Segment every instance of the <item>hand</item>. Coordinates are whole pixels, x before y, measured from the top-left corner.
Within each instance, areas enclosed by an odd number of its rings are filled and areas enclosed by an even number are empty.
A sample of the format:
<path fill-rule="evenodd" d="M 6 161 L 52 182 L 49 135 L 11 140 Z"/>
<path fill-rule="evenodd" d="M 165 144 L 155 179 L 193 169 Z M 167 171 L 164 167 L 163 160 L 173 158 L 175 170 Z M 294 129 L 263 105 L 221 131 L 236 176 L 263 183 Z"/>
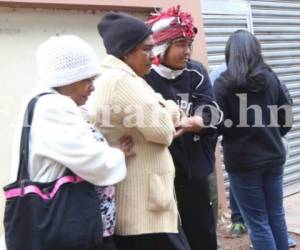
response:
<path fill-rule="evenodd" d="M 183 116 L 181 120 L 176 126 L 176 132 L 174 136 L 178 137 L 180 135 L 187 132 L 192 132 L 196 133 L 200 131 L 204 126 L 202 117 L 198 116 L 191 117 Z"/>
<path fill-rule="evenodd" d="M 186 132 L 188 132 L 183 128 L 179 128 L 177 129 L 176 127 L 176 131 L 173 137 L 174 138 L 176 138 L 180 136 Z"/>
<path fill-rule="evenodd" d="M 134 144 L 134 143 L 131 136 L 125 135 L 118 139 L 119 143 L 116 147 L 123 151 L 124 154 L 126 158 L 128 158 L 133 155 L 134 155 L 134 152 L 132 152 L 132 148 Z"/>

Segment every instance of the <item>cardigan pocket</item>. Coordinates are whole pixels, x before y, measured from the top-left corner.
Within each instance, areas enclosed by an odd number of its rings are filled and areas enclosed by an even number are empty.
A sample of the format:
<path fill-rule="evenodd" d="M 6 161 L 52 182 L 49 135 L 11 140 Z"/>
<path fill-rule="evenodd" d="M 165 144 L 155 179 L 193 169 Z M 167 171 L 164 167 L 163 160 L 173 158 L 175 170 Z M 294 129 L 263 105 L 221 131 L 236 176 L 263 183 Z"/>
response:
<path fill-rule="evenodd" d="M 174 205 L 175 201 L 173 189 L 174 187 L 174 174 L 172 173 L 159 174 L 155 173 L 151 173 L 149 176 L 149 183 L 148 204 L 148 208 L 149 210 L 158 212 L 161 211 L 166 211 L 171 210 Z"/>

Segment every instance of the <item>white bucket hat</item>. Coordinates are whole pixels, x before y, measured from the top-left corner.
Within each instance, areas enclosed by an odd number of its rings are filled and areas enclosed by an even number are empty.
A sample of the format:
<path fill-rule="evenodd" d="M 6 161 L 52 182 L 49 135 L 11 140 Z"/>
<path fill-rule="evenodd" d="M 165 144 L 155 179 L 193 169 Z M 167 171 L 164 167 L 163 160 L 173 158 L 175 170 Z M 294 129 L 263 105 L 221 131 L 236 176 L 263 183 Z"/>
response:
<path fill-rule="evenodd" d="M 100 74 L 100 69 L 99 62 L 95 53 L 91 47 L 84 41 L 78 37 L 73 35 L 63 35 L 61 36 L 54 36 L 49 38 L 48 40 L 41 44 L 37 52 L 36 61 L 39 75 L 41 83 L 51 88 L 68 85 Z"/>

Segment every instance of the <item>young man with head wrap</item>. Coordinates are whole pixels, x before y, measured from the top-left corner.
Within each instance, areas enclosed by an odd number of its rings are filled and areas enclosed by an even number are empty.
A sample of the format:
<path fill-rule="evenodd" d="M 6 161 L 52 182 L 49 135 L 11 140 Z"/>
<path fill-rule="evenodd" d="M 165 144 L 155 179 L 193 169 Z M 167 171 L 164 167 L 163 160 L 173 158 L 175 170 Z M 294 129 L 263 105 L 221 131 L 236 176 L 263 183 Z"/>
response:
<path fill-rule="evenodd" d="M 197 250 L 202 249 L 209 250 L 217 248 L 213 212 L 209 196 L 207 177 L 213 170 L 215 162 L 214 152 L 216 141 L 216 125 L 220 122 L 222 113 L 214 101 L 212 89 L 208 75 L 206 70 L 202 64 L 190 59 L 192 48 L 193 40 L 198 30 L 194 27 L 192 17 L 187 13 L 180 11 L 180 6 L 176 6 L 164 12 L 152 14 L 147 23 L 152 28 L 155 45 L 153 51 L 155 57 L 153 61 L 153 68 L 149 75 L 145 76 L 146 81 L 151 85 L 154 90 L 162 94 L 165 99 L 170 99 L 176 101 L 186 115 L 186 119 L 182 119 L 181 128 L 184 133 L 179 137 L 174 140 L 170 147 L 176 169 L 175 186 L 179 210 L 182 221 L 182 226 L 185 233 L 191 246 L 192 250 Z"/>

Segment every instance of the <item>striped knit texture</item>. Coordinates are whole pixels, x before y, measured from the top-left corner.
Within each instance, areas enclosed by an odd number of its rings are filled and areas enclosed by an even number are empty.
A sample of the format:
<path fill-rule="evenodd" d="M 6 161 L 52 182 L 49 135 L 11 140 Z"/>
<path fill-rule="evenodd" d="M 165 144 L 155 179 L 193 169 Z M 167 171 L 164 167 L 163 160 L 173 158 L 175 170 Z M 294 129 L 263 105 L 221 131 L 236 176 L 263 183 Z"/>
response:
<path fill-rule="evenodd" d="M 127 164 L 128 174 L 125 180 L 118 184 L 116 191 L 117 216 L 116 235 L 134 235 L 163 232 L 174 233 L 178 231 L 178 214 L 174 191 L 174 184 L 175 170 L 172 158 L 169 152 L 168 147 L 171 142 L 175 131 L 174 124 L 179 121 L 180 114 L 177 105 L 173 102 L 164 100 L 159 94 L 155 93 L 152 89 L 143 79 L 139 77 L 124 63 L 118 59 L 112 56 L 108 56 L 104 61 L 102 65 L 102 75 L 96 84 L 96 89 L 90 100 L 89 107 L 94 115 L 93 119 L 111 145 L 117 144 L 118 138 L 125 134 L 132 136 L 134 141 L 133 152 L 136 154 L 127 160 Z M 119 105 L 124 108 L 130 104 L 138 104 L 143 110 L 145 124 L 149 123 L 153 114 L 153 106 L 156 111 L 155 114 L 158 118 L 153 126 L 136 126 L 129 128 L 124 126 L 122 122 L 126 114 L 123 112 L 115 113 L 111 113 L 111 123 L 115 127 L 100 127 L 102 114 L 100 109 L 105 105 Z"/>

